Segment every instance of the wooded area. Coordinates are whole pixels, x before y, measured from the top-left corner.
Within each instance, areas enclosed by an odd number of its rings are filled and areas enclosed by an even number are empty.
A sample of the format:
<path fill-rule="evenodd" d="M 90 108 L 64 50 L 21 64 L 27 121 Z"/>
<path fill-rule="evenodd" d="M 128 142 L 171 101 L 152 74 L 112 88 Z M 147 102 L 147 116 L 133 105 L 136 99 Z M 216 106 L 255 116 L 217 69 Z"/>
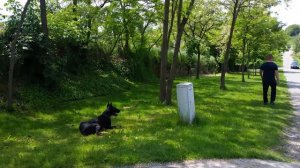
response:
<path fill-rule="evenodd" d="M 0 61 L 1 97 L 6 100 L 9 108 L 13 103 L 13 95 L 17 96 L 19 91 L 24 85 L 31 84 L 40 86 L 48 90 L 60 90 L 63 81 L 74 76 L 80 76 L 87 73 L 100 72 L 112 72 L 125 79 L 146 82 L 160 78 L 160 91 L 158 91 L 159 101 L 171 105 L 173 82 L 177 75 L 195 75 L 198 80 L 200 74 L 215 73 L 221 73 L 220 82 L 220 89 L 226 90 L 225 77 L 226 72 L 242 72 L 241 80 L 245 82 L 245 71 L 250 78 L 249 69 L 257 69 L 262 62 L 266 54 L 274 54 L 279 61 L 280 53 L 288 49 L 289 36 L 294 35 L 286 33 L 283 29 L 284 25 L 271 16 L 270 8 L 281 2 L 277 0 L 169 0 L 164 1 L 156 0 L 74 0 L 70 1 L 48 0 L 28 0 L 24 8 L 18 1 L 10 0 L 4 6 L 13 13 L 8 16 L 1 15 L 0 40 L 1 45 L 0 54 Z"/>
<path fill-rule="evenodd" d="M 133 167 L 137 164 L 151 165 L 155 163 L 177 162 L 186 166 L 187 160 L 208 160 L 215 165 L 215 160 L 227 161 L 238 160 L 244 163 L 247 159 L 254 161 L 256 166 L 261 158 L 264 165 L 271 160 L 287 162 L 291 162 L 291 158 L 287 156 L 285 136 L 298 137 L 293 133 L 287 133 L 287 129 L 293 124 L 295 117 L 290 94 L 287 87 L 288 81 L 280 69 L 280 83 L 277 87 L 276 104 L 268 106 L 262 103 L 262 79 L 256 72 L 267 54 L 274 54 L 276 64 L 281 66 L 283 51 L 294 50 L 294 59 L 300 60 L 300 25 L 285 25 L 272 16 L 271 8 L 282 2 L 278 0 L 84 0 L 26 0 L 24 7 L 17 0 L 8 0 L 4 7 L 12 13 L 0 16 L 0 112 L 1 126 L 0 149 L 2 153 L 0 160 L 0 167 L 120 167 L 124 166 Z M 176 83 L 192 82 L 195 102 L 195 118 L 191 124 L 181 122 L 174 91 Z M 104 123 L 114 129 L 105 130 L 97 117 L 106 117 L 114 114 L 106 114 L 112 105 L 122 111 Z M 83 136 L 81 125 L 90 122 L 95 125 L 95 135 Z M 290 70 L 288 74 L 297 75 L 297 70 Z M 297 82 L 292 85 L 297 87 Z"/>

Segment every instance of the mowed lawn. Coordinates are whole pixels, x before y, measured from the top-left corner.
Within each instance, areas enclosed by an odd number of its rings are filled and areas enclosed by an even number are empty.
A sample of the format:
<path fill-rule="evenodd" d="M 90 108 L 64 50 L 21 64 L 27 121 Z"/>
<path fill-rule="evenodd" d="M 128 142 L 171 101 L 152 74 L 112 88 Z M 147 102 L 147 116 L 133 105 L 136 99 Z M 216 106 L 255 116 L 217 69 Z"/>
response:
<path fill-rule="evenodd" d="M 186 81 L 193 82 L 195 91 L 196 121 L 191 125 L 180 123 L 178 118 L 175 88 L 173 94 L 174 106 L 164 106 L 158 102 L 159 88 L 158 83 L 137 84 L 131 90 L 121 93 L 116 93 L 112 96 L 93 98 L 70 102 L 62 102 L 54 107 L 44 108 L 47 110 L 32 111 L 25 113 L 8 113 L 0 110 L 0 167 L 104 167 L 130 165 L 138 163 L 175 161 L 208 158 L 255 158 L 288 161 L 283 155 L 283 130 L 288 126 L 292 112 L 292 108 L 289 102 L 289 96 L 286 88 L 286 84 L 283 80 L 278 88 L 276 106 L 265 106 L 262 102 L 262 88 L 259 76 L 252 79 L 247 79 L 247 83 L 241 83 L 241 74 L 230 74 L 226 76 L 228 91 L 219 91 L 219 76 L 201 76 L 200 80 L 189 78 L 180 78 L 176 83 Z M 114 125 L 122 126 L 121 128 L 105 132 L 100 136 L 93 135 L 85 137 L 80 134 L 78 128 L 80 121 L 89 120 L 104 111 L 108 100 L 121 109 L 121 113 L 112 121 Z"/>

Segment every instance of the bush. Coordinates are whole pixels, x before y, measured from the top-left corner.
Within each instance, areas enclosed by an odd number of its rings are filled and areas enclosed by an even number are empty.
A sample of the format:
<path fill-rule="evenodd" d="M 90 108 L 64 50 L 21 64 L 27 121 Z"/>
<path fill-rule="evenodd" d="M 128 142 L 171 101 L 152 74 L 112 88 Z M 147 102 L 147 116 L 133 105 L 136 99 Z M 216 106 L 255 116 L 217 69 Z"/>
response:
<path fill-rule="evenodd" d="M 214 57 L 212 56 L 201 56 L 200 59 L 200 71 L 203 73 L 214 73 L 216 70 L 218 66 L 217 62 L 216 62 Z"/>
<path fill-rule="evenodd" d="M 113 68 L 115 72 L 123 77 L 128 77 L 130 74 L 130 69 L 128 68 L 129 64 L 128 66 L 128 61 L 119 57 L 115 56 L 113 57 L 112 58 L 112 64 L 114 68 Z"/>

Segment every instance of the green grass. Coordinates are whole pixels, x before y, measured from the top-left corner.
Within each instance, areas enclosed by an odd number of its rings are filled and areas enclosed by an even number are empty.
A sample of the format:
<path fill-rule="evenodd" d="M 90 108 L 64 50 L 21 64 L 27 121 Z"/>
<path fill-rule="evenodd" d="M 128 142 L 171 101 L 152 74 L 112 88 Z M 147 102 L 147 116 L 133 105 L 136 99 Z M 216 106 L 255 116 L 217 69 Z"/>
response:
<path fill-rule="evenodd" d="M 171 106 L 165 106 L 159 103 L 157 98 L 159 87 L 158 83 L 151 83 L 145 84 L 139 83 L 129 91 L 116 93 L 106 97 L 97 97 L 69 102 L 62 102 L 50 108 L 22 113 L 12 113 L 0 112 L 0 124 L 0 167 L 105 167 L 150 162 L 161 162 L 208 158 L 255 158 L 288 161 L 284 156 L 281 148 L 283 136 L 283 129 L 288 125 L 292 110 L 284 80 L 279 87 L 276 106 L 262 106 L 262 91 L 259 76 L 249 80 L 245 83 L 240 82 L 240 75 L 231 74 L 227 76 L 227 91 L 219 91 L 219 76 L 202 76 L 200 80 L 184 78 L 178 79 L 176 83 L 187 81 L 193 82 L 195 91 L 196 115 L 196 121 L 191 125 L 180 123 L 178 118 L 176 102 Z M 113 104 L 122 110 L 119 116 L 113 119 L 113 124 L 122 126 L 122 128 L 108 131 L 101 136 L 81 136 L 78 130 L 79 122 L 95 117 L 103 111 L 108 100 L 113 101 Z M 174 92 L 173 101 L 177 97 Z"/>

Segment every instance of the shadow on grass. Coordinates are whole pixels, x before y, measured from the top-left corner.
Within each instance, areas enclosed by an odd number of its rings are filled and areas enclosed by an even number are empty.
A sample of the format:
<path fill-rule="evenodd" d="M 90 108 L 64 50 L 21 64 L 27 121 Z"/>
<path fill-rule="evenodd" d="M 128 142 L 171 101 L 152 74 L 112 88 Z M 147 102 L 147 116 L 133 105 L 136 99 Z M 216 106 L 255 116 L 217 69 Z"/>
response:
<path fill-rule="evenodd" d="M 203 77 L 199 80 L 192 80 L 195 89 L 196 121 L 191 125 L 183 124 L 178 121 L 177 106 L 165 106 L 157 101 L 159 84 L 139 84 L 132 90 L 105 97 L 99 97 L 70 102 L 65 102 L 48 109 L 27 114 L 12 114 L 4 113 L 0 115 L 2 123 L 0 131 L 1 135 L 0 149 L 2 153 L 0 159 L 0 166 L 14 167 L 18 166 L 25 167 L 78 167 L 82 166 L 101 167 L 116 165 L 127 165 L 152 161 L 163 162 L 169 161 L 205 158 L 252 158 L 285 160 L 277 146 L 281 146 L 282 130 L 287 125 L 291 109 L 288 99 L 285 87 L 278 87 L 278 103 L 274 106 L 264 106 L 261 102 L 261 85 L 257 79 L 252 79 L 245 83 L 239 82 L 237 75 L 229 75 L 227 91 L 219 91 L 218 77 Z M 111 101 L 122 110 L 119 116 L 113 119 L 113 124 L 122 126 L 121 128 L 108 131 L 99 136 L 93 136 L 83 137 L 78 130 L 79 122 L 95 117 L 104 110 L 107 101 Z M 179 83 L 186 79 L 182 78 L 175 82 Z M 175 100 L 175 92 L 172 99 Z"/>

